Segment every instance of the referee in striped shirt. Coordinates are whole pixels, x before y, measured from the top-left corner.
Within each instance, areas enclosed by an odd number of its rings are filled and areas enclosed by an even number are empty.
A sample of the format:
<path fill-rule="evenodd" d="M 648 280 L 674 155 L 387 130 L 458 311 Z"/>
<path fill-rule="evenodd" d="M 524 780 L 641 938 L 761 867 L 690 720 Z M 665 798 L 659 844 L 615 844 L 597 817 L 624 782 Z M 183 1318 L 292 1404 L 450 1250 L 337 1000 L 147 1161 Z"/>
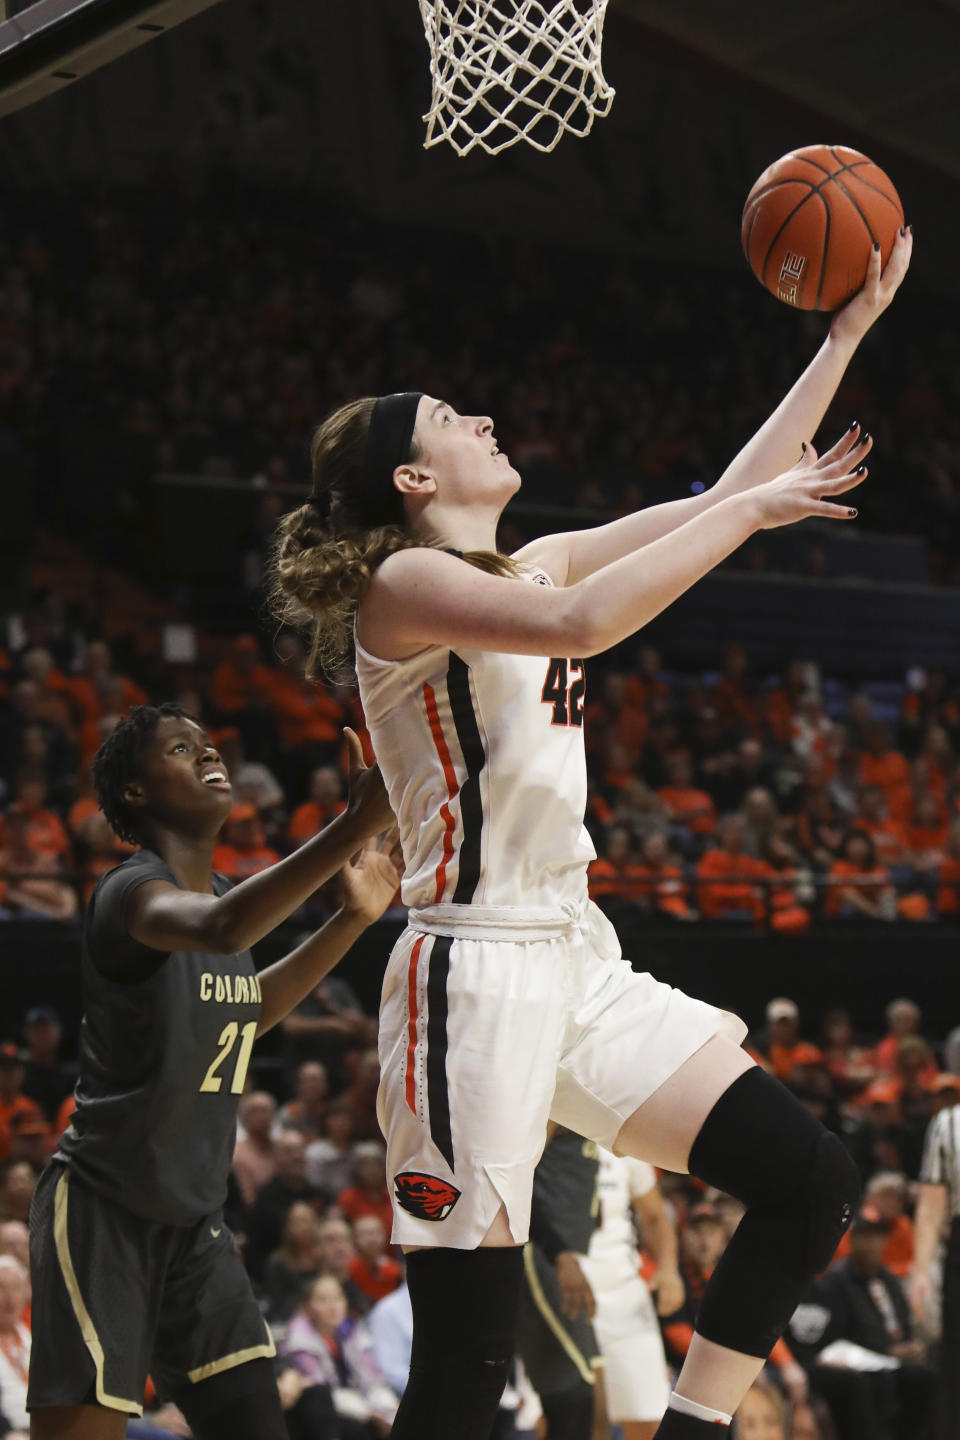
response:
<path fill-rule="evenodd" d="M 960 1103 L 952 1103 L 933 1117 L 927 1131 L 920 1177 L 920 1194 L 916 1214 L 914 1266 L 910 1283 L 910 1298 L 915 1312 L 921 1321 L 928 1319 L 932 1300 L 931 1265 L 937 1252 L 946 1221 L 949 1226 L 943 1269 L 942 1320 L 937 1433 L 939 1440 L 956 1440 L 960 1433 Z"/>

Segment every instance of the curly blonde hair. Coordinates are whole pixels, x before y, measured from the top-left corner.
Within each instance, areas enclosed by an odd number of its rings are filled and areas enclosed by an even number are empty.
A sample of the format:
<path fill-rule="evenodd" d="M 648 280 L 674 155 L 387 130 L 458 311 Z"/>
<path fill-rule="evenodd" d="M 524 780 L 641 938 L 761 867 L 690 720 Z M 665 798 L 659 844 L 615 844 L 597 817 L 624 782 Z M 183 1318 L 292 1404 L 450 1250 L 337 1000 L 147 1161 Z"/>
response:
<path fill-rule="evenodd" d="M 353 618 L 376 569 L 393 553 L 406 548 L 442 548 L 442 543 L 415 536 L 396 523 L 363 524 L 358 517 L 357 497 L 375 399 L 367 396 L 338 408 L 317 427 L 311 443 L 312 494 L 307 503 L 286 514 L 279 523 L 268 566 L 268 603 L 277 620 L 304 633 L 308 643 L 307 675 L 314 679 L 323 674 L 340 679 L 353 665 Z M 478 568 L 501 576 L 515 576 L 521 572 L 512 558 L 491 552 L 469 552 L 462 559 Z M 422 453 L 415 438 L 407 458 L 415 462 Z"/>

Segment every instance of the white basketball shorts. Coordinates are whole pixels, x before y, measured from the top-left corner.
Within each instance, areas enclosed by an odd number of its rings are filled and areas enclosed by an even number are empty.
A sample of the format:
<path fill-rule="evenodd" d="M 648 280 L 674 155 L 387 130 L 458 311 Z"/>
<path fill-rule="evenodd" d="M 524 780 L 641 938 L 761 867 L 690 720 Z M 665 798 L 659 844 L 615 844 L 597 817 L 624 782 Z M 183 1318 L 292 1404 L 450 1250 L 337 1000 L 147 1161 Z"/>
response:
<path fill-rule="evenodd" d="M 516 1244 L 528 1239 L 532 1174 L 542 1151 L 548 1118 L 610 1149 L 624 1121 L 709 1038 L 722 1031 L 739 1043 L 747 1031 L 740 1019 L 633 970 L 621 956 L 616 934 L 601 910 L 588 901 L 561 915 L 446 904 L 410 912 L 410 924 L 394 947 L 384 978 L 378 1039 L 382 1071 L 377 1114 L 388 1145 L 387 1173 L 394 1200 L 393 1243 L 471 1249 L 479 1246 L 503 1203 Z"/>
<path fill-rule="evenodd" d="M 581 1264 L 595 1296 L 596 1306 L 593 1328 L 602 1359 L 607 1414 L 612 1422 L 660 1420 L 666 1410 L 670 1393 L 668 1370 L 656 1310 L 648 1288 L 626 1256 L 622 1264 L 582 1257 Z"/>

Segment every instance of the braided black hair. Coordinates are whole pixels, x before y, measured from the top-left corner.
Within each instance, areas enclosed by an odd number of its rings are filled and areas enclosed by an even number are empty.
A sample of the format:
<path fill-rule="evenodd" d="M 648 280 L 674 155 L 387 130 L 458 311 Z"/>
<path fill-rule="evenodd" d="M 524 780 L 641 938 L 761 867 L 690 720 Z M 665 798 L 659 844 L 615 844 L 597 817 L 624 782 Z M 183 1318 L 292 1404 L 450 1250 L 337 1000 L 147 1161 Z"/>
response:
<path fill-rule="evenodd" d="M 168 717 L 194 720 L 175 702 L 165 702 L 157 706 L 134 706 L 126 717 L 121 720 L 97 751 L 92 766 L 94 788 L 101 809 L 118 838 L 134 844 L 143 844 L 143 837 L 138 832 L 138 817 L 124 798 L 124 788 L 132 781 L 138 778 L 144 749 L 153 737 L 161 720 Z"/>

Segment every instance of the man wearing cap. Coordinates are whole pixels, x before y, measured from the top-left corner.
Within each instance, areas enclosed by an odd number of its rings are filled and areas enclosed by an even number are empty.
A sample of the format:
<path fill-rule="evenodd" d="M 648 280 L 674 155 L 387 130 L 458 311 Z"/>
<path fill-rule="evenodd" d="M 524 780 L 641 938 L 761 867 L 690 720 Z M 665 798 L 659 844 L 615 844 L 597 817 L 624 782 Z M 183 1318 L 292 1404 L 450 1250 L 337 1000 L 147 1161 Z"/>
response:
<path fill-rule="evenodd" d="M 827 1399 L 842 1434 L 873 1440 L 931 1440 L 935 1373 L 926 1363 L 925 1346 L 915 1335 L 908 1300 L 901 1282 L 881 1263 L 891 1224 L 875 1205 L 865 1204 L 850 1226 L 850 1255 L 832 1265 L 797 1311 L 788 1326 L 789 1344 L 812 1359 L 835 1341 L 849 1341 L 867 1351 L 900 1361 L 896 1368 L 866 1370 L 841 1361 L 813 1364 L 810 1385 Z"/>
<path fill-rule="evenodd" d="M 787 1082 L 797 1061 L 795 1055 L 799 1041 L 799 1009 L 794 1001 L 786 997 L 776 997 L 768 1003 L 765 1014 L 766 1028 L 757 1038 L 756 1047 L 765 1060 L 769 1069 L 780 1079 Z"/>
<path fill-rule="evenodd" d="M 57 1012 L 48 1006 L 36 1006 L 27 1011 L 24 1021 L 23 1031 L 26 1048 L 23 1093 L 36 1102 L 50 1122 L 54 1122 L 61 1104 L 73 1088 L 73 1081 L 58 1061 L 58 1052 L 62 1037 L 62 1029 Z"/>
<path fill-rule="evenodd" d="M 20 1052 L 13 1042 L 0 1043 L 0 1164 L 8 1159 L 11 1152 L 11 1133 L 14 1122 L 22 1123 L 26 1119 L 43 1121 L 43 1114 L 35 1102 L 23 1093 L 24 1066 Z"/>

